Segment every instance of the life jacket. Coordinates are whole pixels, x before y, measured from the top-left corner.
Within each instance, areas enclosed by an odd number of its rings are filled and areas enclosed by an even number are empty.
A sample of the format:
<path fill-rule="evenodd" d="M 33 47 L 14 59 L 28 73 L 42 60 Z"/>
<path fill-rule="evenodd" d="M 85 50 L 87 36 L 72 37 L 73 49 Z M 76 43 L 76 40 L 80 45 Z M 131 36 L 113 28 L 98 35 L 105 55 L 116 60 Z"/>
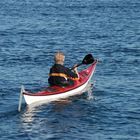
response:
<path fill-rule="evenodd" d="M 49 77 L 48 81 L 50 85 L 63 85 L 63 83 L 65 84 L 70 82 L 71 83 L 72 81 L 77 80 L 79 79 L 77 74 L 72 71 L 68 68 L 60 64 L 54 64 L 50 70 Z"/>

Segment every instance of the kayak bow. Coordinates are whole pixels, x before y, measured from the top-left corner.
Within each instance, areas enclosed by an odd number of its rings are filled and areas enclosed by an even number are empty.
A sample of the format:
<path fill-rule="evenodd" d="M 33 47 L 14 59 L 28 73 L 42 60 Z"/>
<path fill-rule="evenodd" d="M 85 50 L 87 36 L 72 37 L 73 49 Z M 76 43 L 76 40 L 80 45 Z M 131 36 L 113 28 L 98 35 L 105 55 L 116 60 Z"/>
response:
<path fill-rule="evenodd" d="M 76 95 L 81 94 L 86 90 L 86 87 L 92 76 L 95 70 L 97 62 L 97 60 L 95 60 L 89 67 L 79 72 L 79 77 L 80 77 L 78 81 L 74 81 L 74 85 L 72 86 L 62 87 L 54 86 L 50 86 L 48 87 L 44 90 L 36 93 L 32 93 L 28 91 L 25 91 L 22 87 L 22 94 L 24 97 L 25 101 L 28 105 L 38 103 L 47 103 L 53 101 L 59 100 L 61 99 L 68 98 L 68 97 Z"/>

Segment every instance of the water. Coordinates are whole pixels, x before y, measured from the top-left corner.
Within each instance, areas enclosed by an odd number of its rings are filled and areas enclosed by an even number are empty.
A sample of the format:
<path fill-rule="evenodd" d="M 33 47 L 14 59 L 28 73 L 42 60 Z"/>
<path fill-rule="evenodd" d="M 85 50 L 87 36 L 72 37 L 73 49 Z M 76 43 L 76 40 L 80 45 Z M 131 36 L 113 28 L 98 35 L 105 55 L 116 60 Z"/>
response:
<path fill-rule="evenodd" d="M 140 92 L 139 88 L 140 74 L 140 0 L 85 0 L 87 1 L 79 0 L 21 0 L 4 0 L 0 2 L 0 140 L 13 140 L 17 139 L 28 140 L 50 139 L 65 140 L 102 140 L 106 139 L 125 140 L 140 140 Z M 46 105 L 39 106 L 35 108 L 28 108 L 23 101 L 21 113 L 17 112 L 19 95 L 21 85 L 30 90 L 35 91 L 39 90 L 48 85 L 47 81 L 49 69 L 53 63 L 53 54 L 58 51 L 63 51 L 66 55 L 66 60 L 65 65 L 70 67 L 81 61 L 86 54 L 91 53 L 102 61 L 97 67 L 96 72 L 91 82 L 96 82 L 90 94 L 86 93 L 82 96 L 70 99 L 68 103 L 53 103 Z M 79 70 L 85 67 L 82 65 Z"/>

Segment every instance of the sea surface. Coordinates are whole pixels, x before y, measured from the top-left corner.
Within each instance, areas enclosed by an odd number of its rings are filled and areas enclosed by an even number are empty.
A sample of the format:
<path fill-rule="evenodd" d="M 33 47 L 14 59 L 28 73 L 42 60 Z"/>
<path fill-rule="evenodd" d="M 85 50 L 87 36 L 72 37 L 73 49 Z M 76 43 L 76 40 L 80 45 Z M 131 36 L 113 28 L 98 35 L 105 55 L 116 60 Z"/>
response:
<path fill-rule="evenodd" d="M 140 140 L 140 0 L 0 0 L 0 140 Z M 64 102 L 55 102 L 34 107 L 30 107 L 26 105 L 23 98 L 21 112 L 18 112 L 19 97 L 21 85 L 24 85 L 25 89 L 33 92 L 38 91 L 48 86 L 48 76 L 49 70 L 53 63 L 53 56 L 57 51 L 61 51 L 65 53 L 66 57 L 65 64 L 67 67 L 71 67 L 75 64 L 81 62 L 85 55 L 90 53 L 102 62 L 97 64 L 96 71 L 90 82 L 95 85 L 87 92 L 80 96 L 68 99 Z M 79 71 L 88 66 L 84 65 L 79 67 Z"/>

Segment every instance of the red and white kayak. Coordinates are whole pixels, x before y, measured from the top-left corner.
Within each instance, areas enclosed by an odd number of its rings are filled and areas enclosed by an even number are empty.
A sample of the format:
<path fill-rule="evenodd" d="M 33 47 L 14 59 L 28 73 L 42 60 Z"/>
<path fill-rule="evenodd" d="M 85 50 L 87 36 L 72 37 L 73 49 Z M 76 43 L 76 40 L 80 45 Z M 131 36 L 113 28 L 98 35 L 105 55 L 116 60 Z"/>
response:
<path fill-rule="evenodd" d="M 88 84 L 95 70 L 97 62 L 97 60 L 95 61 L 87 68 L 79 72 L 79 77 L 80 77 L 78 81 L 74 81 L 74 85 L 73 86 L 61 87 L 55 86 L 47 87 L 46 90 L 35 93 L 30 93 L 29 91 L 25 91 L 23 88 L 21 91 L 21 92 L 24 97 L 25 101 L 28 105 L 33 104 L 40 102 L 42 103 L 46 103 L 62 99 L 68 98 L 68 97 L 77 95 L 81 94 L 85 91 Z"/>

